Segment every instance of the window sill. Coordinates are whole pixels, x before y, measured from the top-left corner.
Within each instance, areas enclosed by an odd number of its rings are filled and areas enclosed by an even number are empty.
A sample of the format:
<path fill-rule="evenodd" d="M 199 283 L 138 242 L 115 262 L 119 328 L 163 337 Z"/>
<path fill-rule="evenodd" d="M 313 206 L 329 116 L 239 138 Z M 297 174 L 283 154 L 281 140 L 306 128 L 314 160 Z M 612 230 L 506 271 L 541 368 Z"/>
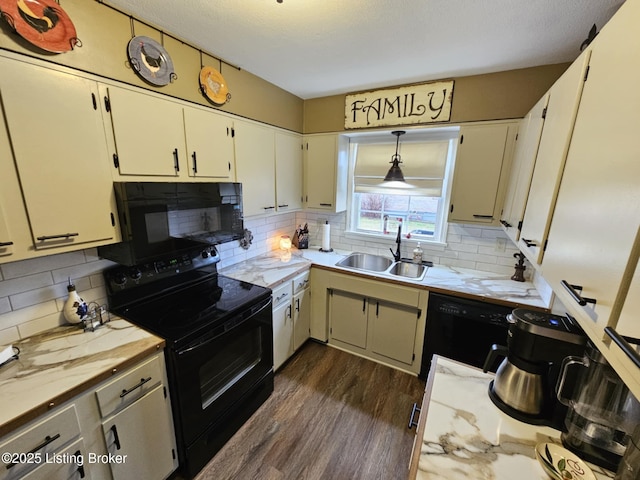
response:
<path fill-rule="evenodd" d="M 380 242 L 383 246 L 387 246 L 390 242 L 395 245 L 396 233 L 384 235 L 376 234 L 369 234 L 360 232 L 346 231 L 344 235 L 348 239 L 366 241 L 367 243 L 372 242 Z M 444 251 L 447 245 L 447 244 L 443 242 L 414 237 L 407 239 L 403 234 L 402 241 L 402 245 L 417 245 L 419 242 L 423 248 L 424 247 L 435 250 Z"/>

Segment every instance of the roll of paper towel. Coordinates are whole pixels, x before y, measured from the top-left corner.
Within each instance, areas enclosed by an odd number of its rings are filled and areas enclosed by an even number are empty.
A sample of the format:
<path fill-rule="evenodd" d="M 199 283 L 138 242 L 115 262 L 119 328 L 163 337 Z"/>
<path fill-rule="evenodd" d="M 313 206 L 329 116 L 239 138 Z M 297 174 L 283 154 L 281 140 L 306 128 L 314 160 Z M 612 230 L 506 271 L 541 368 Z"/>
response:
<path fill-rule="evenodd" d="M 331 251 L 330 242 L 330 225 L 327 220 L 327 222 L 323 225 L 322 226 L 322 250 L 325 251 Z"/>

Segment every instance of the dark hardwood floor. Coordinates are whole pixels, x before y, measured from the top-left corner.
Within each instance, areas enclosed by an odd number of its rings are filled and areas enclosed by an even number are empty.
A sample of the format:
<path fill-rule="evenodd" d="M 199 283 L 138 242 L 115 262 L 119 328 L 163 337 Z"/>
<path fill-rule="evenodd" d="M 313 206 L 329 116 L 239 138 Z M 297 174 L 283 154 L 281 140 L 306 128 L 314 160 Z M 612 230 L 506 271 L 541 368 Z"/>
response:
<path fill-rule="evenodd" d="M 308 479 L 352 480 L 359 479 L 406 479 L 415 430 L 407 427 L 413 403 L 422 401 L 425 383 L 416 377 L 318 343 L 309 341 L 276 375 L 274 393 L 198 475 L 197 480 L 253 479 L 257 480 Z"/>

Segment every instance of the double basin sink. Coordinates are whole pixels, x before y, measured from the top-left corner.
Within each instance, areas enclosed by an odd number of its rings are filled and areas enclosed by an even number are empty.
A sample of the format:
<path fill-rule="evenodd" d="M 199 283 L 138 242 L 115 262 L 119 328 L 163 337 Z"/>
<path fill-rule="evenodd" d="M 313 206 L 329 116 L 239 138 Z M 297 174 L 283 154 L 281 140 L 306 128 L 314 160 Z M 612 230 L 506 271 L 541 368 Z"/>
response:
<path fill-rule="evenodd" d="M 361 253 L 356 252 L 349 255 L 335 264 L 344 268 L 370 272 L 380 274 L 387 274 L 396 277 L 400 277 L 417 281 L 421 281 L 425 275 L 428 268 L 424 265 L 402 260 L 398 261 L 394 261 L 386 257 L 373 254 Z"/>

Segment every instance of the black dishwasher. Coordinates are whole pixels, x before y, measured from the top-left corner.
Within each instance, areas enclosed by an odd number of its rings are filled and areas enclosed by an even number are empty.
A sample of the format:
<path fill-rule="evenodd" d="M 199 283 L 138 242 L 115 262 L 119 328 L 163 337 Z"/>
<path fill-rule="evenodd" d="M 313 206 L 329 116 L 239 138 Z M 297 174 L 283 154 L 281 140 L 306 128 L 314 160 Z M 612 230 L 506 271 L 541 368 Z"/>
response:
<path fill-rule="evenodd" d="M 515 307 L 511 307 L 435 293 L 429 293 L 424 343 L 420 377 L 426 379 L 431 363 L 432 356 L 435 354 L 470 365 L 482 368 L 490 348 L 494 344 L 506 345 L 508 328 L 508 322 L 507 317 Z M 498 362 L 490 368 L 494 373 L 497 368 Z"/>

